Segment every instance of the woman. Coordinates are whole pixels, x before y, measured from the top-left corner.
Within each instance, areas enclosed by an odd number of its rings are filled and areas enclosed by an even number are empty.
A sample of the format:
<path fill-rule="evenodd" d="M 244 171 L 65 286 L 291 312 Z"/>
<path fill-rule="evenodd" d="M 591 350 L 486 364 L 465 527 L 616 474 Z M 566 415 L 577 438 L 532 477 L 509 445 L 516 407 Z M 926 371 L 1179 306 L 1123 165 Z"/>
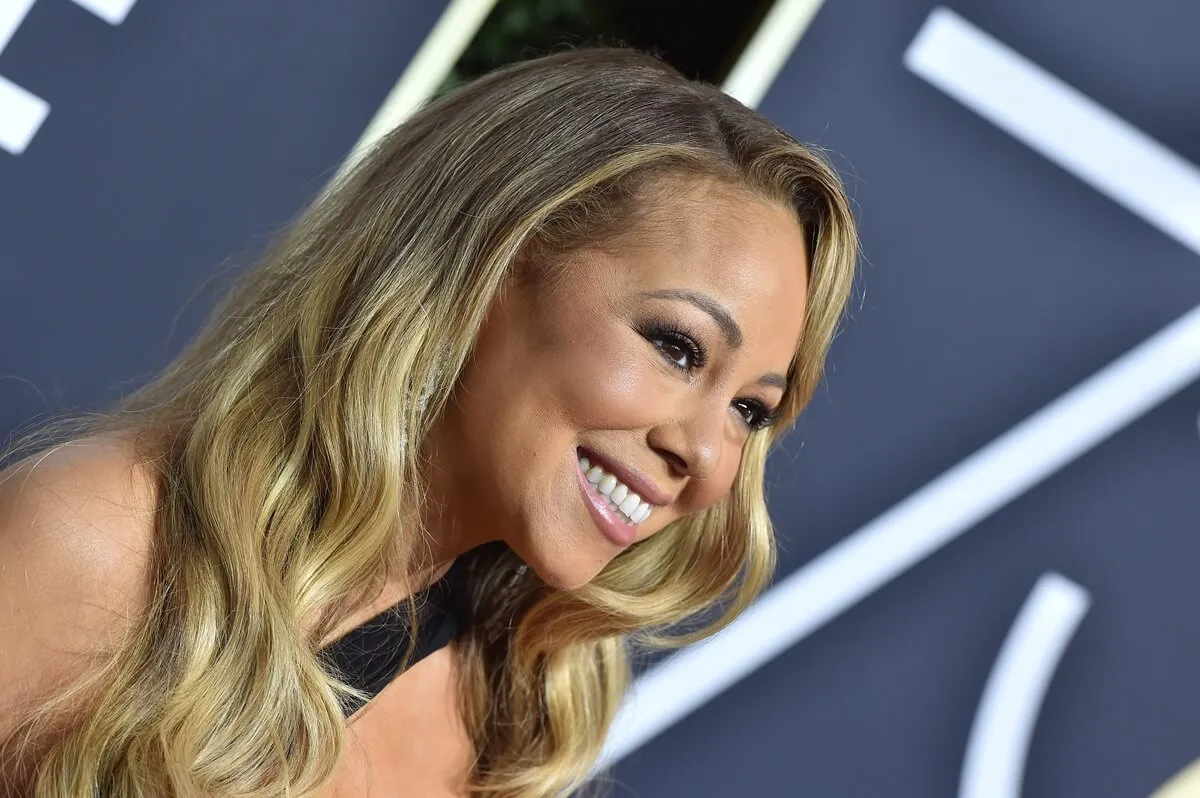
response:
<path fill-rule="evenodd" d="M 775 553 L 762 489 L 766 454 L 811 396 L 852 279 L 857 250 L 852 216 L 836 175 L 822 159 L 751 110 L 644 54 L 604 48 L 564 52 L 502 68 L 431 104 L 388 136 L 302 218 L 224 300 L 208 325 L 163 374 L 110 412 L 53 428 L 15 462 L 0 487 L 0 597 L 13 624 L 0 629 L 0 719 L 10 779 L 40 796 L 558 795 L 586 778 L 626 686 L 628 645 L 683 645 L 728 624 L 769 581 Z M 675 624 L 721 602 L 723 615 L 684 636 Z M 48 574 L 32 592 L 24 574 Z"/>

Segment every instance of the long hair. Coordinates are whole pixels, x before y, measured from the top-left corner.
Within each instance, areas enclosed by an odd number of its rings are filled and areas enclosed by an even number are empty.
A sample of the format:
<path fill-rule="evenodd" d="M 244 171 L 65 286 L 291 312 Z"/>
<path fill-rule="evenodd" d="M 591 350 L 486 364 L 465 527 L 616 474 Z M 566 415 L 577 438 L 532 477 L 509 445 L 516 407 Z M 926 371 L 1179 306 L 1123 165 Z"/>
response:
<path fill-rule="evenodd" d="M 358 693 L 321 666 L 316 647 L 389 574 L 410 574 L 427 565 L 422 445 L 458 382 L 485 317 L 520 253 L 549 270 L 579 246 L 614 240 L 633 226 L 657 186 L 674 177 L 708 176 L 793 208 L 809 242 L 810 276 L 801 344 L 792 362 L 780 425 L 750 436 L 731 496 L 620 553 L 587 587 L 552 590 L 501 545 L 472 553 L 469 626 L 459 644 L 462 714 L 478 755 L 469 778 L 474 794 L 533 797 L 572 791 L 588 776 L 628 682 L 630 645 L 678 646 L 711 634 L 735 618 L 769 582 L 776 556 L 763 488 L 767 452 L 811 397 L 850 288 L 858 250 L 853 218 L 838 176 L 819 153 L 712 86 L 691 81 L 659 60 L 630 50 L 598 48 L 561 52 L 501 68 L 428 105 L 382 139 L 287 229 L 255 267 L 240 275 L 197 336 L 155 379 L 106 410 L 50 425 L 23 440 L 44 448 L 55 436 L 137 430 L 140 452 L 158 484 L 151 601 L 135 629 L 94 670 L 38 709 L 23 732 L 82 705 L 69 729 L 38 761 L 36 797 L 303 796 L 328 781 L 344 748 L 345 722 L 338 699 Z"/>

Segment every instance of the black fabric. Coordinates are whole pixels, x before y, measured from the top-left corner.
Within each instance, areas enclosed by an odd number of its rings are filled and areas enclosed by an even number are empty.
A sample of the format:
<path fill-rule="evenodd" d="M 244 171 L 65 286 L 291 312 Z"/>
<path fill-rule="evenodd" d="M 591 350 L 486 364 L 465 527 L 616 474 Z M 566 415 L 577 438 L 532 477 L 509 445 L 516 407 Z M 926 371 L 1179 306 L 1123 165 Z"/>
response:
<path fill-rule="evenodd" d="M 408 608 L 406 598 L 342 636 L 318 652 L 324 666 L 344 682 L 364 691 L 373 698 L 405 669 L 403 659 L 410 642 Z M 417 645 L 407 666 L 411 667 L 430 654 L 442 648 L 457 637 L 463 626 L 466 557 L 460 556 L 442 577 L 416 594 L 418 625 Z M 343 714 L 348 718 L 366 703 L 350 697 L 343 697 L 342 702 Z"/>

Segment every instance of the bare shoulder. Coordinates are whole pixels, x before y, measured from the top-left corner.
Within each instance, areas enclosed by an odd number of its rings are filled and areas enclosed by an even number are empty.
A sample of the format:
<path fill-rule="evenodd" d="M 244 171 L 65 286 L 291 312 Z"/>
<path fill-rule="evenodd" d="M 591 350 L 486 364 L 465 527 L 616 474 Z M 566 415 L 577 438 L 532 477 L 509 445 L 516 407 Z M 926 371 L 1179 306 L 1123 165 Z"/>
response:
<path fill-rule="evenodd" d="M 79 675 L 91 657 L 116 640 L 140 617 L 147 600 L 156 488 L 151 470 L 138 465 L 131 437 L 99 436 L 73 441 L 25 459 L 0 472 L 0 740 L 6 734 L 5 719 L 14 714 L 11 710 L 36 700 L 62 681 Z"/>

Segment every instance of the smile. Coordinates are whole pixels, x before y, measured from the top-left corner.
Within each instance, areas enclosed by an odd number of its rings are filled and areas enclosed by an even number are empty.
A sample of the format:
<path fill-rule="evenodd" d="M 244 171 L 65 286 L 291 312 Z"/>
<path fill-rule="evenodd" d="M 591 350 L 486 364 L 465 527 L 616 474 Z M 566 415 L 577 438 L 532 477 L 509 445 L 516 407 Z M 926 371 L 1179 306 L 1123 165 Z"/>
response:
<path fill-rule="evenodd" d="M 622 520 L 631 525 L 640 524 L 648 518 L 652 511 L 652 505 L 645 501 L 625 484 L 599 466 L 591 463 L 587 457 L 580 457 L 578 462 L 580 471 L 588 483 L 591 493 L 600 501 L 605 503 L 608 508 L 618 513 Z"/>

